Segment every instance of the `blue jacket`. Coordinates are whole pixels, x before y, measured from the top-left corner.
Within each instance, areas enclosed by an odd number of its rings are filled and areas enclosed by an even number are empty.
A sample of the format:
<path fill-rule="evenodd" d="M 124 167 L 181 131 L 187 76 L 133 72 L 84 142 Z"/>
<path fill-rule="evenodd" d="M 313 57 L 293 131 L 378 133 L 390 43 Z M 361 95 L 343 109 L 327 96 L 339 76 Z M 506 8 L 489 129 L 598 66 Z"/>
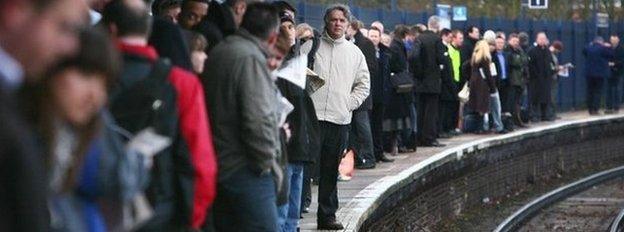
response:
<path fill-rule="evenodd" d="M 613 49 L 606 47 L 596 43 L 592 43 L 584 49 L 583 53 L 585 56 L 586 78 L 608 78 L 611 74 L 611 70 L 608 64 L 613 58 Z"/>

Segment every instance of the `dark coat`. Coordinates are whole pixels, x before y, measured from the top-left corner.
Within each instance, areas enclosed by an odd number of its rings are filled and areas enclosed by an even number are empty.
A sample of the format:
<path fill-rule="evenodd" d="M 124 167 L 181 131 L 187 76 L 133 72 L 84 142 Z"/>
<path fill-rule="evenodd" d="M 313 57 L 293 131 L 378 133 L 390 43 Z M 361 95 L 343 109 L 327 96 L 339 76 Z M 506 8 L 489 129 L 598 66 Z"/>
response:
<path fill-rule="evenodd" d="M 469 100 L 467 104 L 470 109 L 480 113 L 480 114 L 484 114 L 489 112 L 490 108 L 489 104 L 491 91 L 495 81 L 490 72 L 490 62 L 484 61 L 480 63 L 473 66 L 469 69 L 471 73 L 469 83 L 470 91 Z"/>
<path fill-rule="evenodd" d="M 224 39 L 224 37 L 223 33 L 217 25 L 212 21 L 205 19 L 192 29 L 203 35 L 206 39 L 208 43 L 208 47 L 206 48 L 206 52 L 208 55 L 210 51 L 218 44 Z"/>
<path fill-rule="evenodd" d="M 621 77 L 624 73 L 624 48 L 621 44 L 614 48 L 614 54 L 613 61 L 616 65 L 611 68 L 611 70 L 613 77 Z"/>
<path fill-rule="evenodd" d="M 288 115 L 287 119 L 292 135 L 288 143 L 286 148 L 288 156 L 288 162 L 293 163 L 298 162 L 313 163 L 317 160 L 317 152 L 314 151 L 320 146 L 318 121 L 312 101 L 305 90 L 290 82 L 279 77 L 276 83 L 282 95 L 294 106 L 294 110 Z"/>
<path fill-rule="evenodd" d="M 526 74 L 526 69 L 528 69 L 529 58 L 522 48 L 515 49 L 510 47 L 508 51 L 510 59 L 509 58 L 510 69 L 509 73 L 510 79 L 510 83 L 512 86 L 523 87 L 526 85 L 527 78 L 525 74 Z"/>
<path fill-rule="evenodd" d="M 153 30 L 149 38 L 149 44 L 153 46 L 161 57 L 165 57 L 170 59 L 173 65 L 183 68 L 188 71 L 193 72 L 192 64 L 191 62 L 189 48 L 184 30 L 178 26 L 167 20 L 159 18 L 155 18 L 153 24 Z"/>
<path fill-rule="evenodd" d="M 419 54 L 422 75 L 416 75 L 415 92 L 420 93 L 426 93 L 439 94 L 441 89 L 441 70 L 440 66 L 446 63 L 445 59 L 448 59 L 448 55 L 445 57 L 446 48 L 442 42 L 441 38 L 437 34 L 432 31 L 424 31 L 418 38 L 414 44 L 414 54 Z"/>
<path fill-rule="evenodd" d="M 496 51 L 495 51 L 491 53 L 492 58 L 492 62 L 495 64 L 496 70 L 498 75 L 495 76 L 496 84 L 497 88 L 498 86 L 509 85 L 510 83 L 510 62 L 511 58 L 510 53 L 506 52 L 508 51 L 503 51 L 503 56 L 505 60 L 506 79 L 504 81 L 502 78 L 502 70 L 501 61 L 500 61 Z"/>
<path fill-rule="evenodd" d="M 535 46 L 531 48 L 528 53 L 530 59 L 529 64 L 529 98 L 531 103 L 536 104 L 549 104 L 551 97 L 552 76 L 554 73 L 552 55 L 548 47 Z"/>
<path fill-rule="evenodd" d="M 17 103 L 13 94 L 9 94 L 7 89 L 3 88 L 0 82 L 0 127 L 4 129 L 0 130 L 0 175 L 2 186 L 0 190 L 0 231 L 49 231 L 49 214 L 46 196 L 48 186 L 45 177 L 45 171 L 41 153 L 28 125 L 20 113 L 20 109 L 16 107 Z"/>
<path fill-rule="evenodd" d="M 440 100 L 445 101 L 456 101 L 458 92 L 457 87 L 453 79 L 453 71 L 450 56 L 448 56 L 448 47 L 445 46 L 443 49 L 445 56 L 442 57 L 443 67 L 441 71 L 441 83 Z"/>
<path fill-rule="evenodd" d="M 407 52 L 404 43 L 400 40 L 396 39 L 391 42 L 391 47 L 388 52 L 383 45 L 380 45 L 380 59 L 379 65 L 382 73 L 387 81 L 391 77 L 391 73 L 400 73 L 407 70 Z M 398 93 L 389 85 L 387 92 L 386 110 L 384 116 L 385 119 L 399 119 L 409 117 L 409 106 L 413 101 L 413 93 Z"/>
<path fill-rule="evenodd" d="M 611 70 L 608 63 L 613 59 L 613 49 L 600 45 L 601 44 L 592 43 L 582 51 L 586 58 L 585 60 L 586 74 L 587 78 L 607 78 L 611 76 Z"/>
<path fill-rule="evenodd" d="M 471 60 L 472 54 L 476 45 L 476 43 L 479 41 L 467 36 L 466 36 L 461 48 L 460 55 L 461 53 L 461 62 L 463 63 L 467 61 Z"/>
<path fill-rule="evenodd" d="M 376 50 L 374 44 L 360 32 L 358 31 L 354 37 L 355 42 L 354 43 L 362 52 L 365 57 L 371 79 L 377 76 L 378 69 L 376 59 Z M 360 107 L 355 111 L 368 110 L 372 110 L 373 104 L 373 98 L 370 94 Z M 378 80 L 371 80 L 370 85 L 371 83 L 371 89 L 377 88 L 379 87 L 375 87 L 375 82 L 378 82 Z M 370 92 L 374 92 L 374 90 Z"/>

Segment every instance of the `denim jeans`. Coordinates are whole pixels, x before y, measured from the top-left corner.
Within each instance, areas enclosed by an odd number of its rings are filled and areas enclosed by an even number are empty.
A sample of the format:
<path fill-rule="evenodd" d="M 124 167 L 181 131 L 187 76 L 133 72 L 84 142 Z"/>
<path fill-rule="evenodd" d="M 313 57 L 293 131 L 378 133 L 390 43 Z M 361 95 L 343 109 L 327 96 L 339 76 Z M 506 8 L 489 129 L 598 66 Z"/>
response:
<path fill-rule="evenodd" d="M 268 173 L 260 174 L 255 173 L 249 168 L 244 167 L 238 170 L 226 179 L 218 182 L 218 191 L 214 206 L 215 227 L 216 231 L 278 231 L 278 221 L 276 201 L 276 189 L 274 180 L 272 174 Z"/>
<path fill-rule="evenodd" d="M 304 166 L 302 163 L 289 163 L 287 167 L 287 175 L 285 176 L 286 180 L 289 184 L 288 204 L 283 205 L 278 207 L 278 211 L 279 217 L 278 222 L 282 232 L 297 232 L 298 222 L 300 218 L 300 211 L 302 191 L 303 174 Z"/>
<path fill-rule="evenodd" d="M 485 131 L 489 130 L 489 125 L 488 118 L 490 118 L 493 122 L 495 131 L 499 132 L 503 130 L 504 128 L 501 117 L 501 106 L 499 92 L 490 95 L 490 114 L 489 112 L 490 117 L 485 117 L 484 118 L 484 122 L 483 127 Z"/>

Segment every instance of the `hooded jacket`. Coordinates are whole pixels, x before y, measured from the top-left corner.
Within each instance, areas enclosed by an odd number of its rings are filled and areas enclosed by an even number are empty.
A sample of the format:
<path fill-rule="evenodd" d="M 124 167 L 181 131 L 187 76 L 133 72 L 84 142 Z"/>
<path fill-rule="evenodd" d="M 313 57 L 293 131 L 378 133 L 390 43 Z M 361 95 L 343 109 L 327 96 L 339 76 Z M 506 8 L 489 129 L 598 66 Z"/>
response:
<path fill-rule="evenodd" d="M 333 39 L 325 32 L 320 41 L 319 47 L 315 55 L 314 70 L 321 78 L 325 80 L 325 84 L 311 95 L 316 111 L 318 120 L 332 123 L 340 125 L 347 125 L 351 123 L 352 115 L 352 111 L 356 110 L 368 97 L 370 90 L 370 75 L 365 58 L 361 50 L 355 45 L 345 39 L 344 35 L 337 39 Z M 311 51 L 312 41 L 302 44 L 301 53 L 306 54 Z"/>

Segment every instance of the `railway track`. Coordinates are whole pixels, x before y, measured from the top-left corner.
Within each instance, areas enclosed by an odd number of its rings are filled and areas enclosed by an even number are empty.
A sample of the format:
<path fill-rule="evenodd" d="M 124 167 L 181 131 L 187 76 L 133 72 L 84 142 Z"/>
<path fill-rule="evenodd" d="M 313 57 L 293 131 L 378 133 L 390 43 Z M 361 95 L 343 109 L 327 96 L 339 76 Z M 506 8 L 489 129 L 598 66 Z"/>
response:
<path fill-rule="evenodd" d="M 622 166 L 589 176 L 577 181 L 559 188 L 541 196 L 520 208 L 498 225 L 494 232 L 522 231 L 620 231 L 624 226 L 624 211 L 620 212 L 624 205 L 624 166 Z"/>

